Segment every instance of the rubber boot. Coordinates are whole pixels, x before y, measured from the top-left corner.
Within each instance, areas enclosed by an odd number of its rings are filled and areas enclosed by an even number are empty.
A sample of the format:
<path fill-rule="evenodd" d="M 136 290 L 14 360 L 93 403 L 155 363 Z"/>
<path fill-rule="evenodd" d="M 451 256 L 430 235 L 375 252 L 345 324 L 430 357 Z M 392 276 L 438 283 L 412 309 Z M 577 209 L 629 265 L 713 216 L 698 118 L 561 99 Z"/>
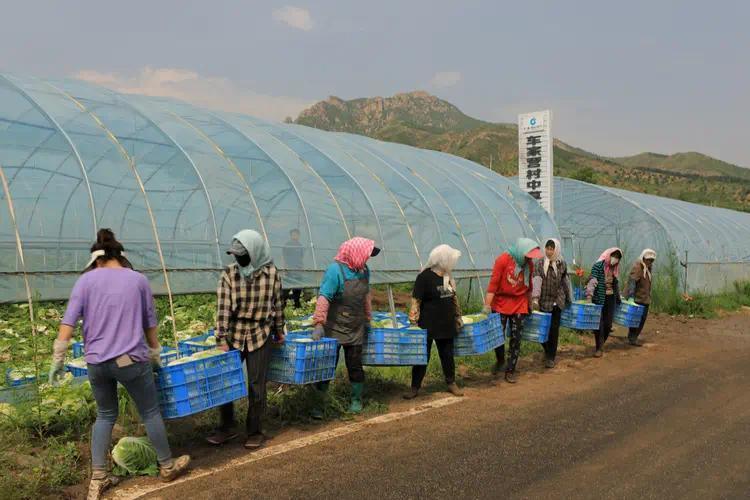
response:
<path fill-rule="evenodd" d="M 315 388 L 320 394 L 320 401 L 318 405 L 311 410 L 310 414 L 311 418 L 317 420 L 321 420 L 324 418 L 325 410 L 326 395 L 328 391 L 329 387 L 329 382 L 323 382 L 316 385 Z"/>
<path fill-rule="evenodd" d="M 362 395 L 364 387 L 364 383 L 361 382 L 357 383 L 352 383 L 351 386 L 352 390 L 351 403 L 349 410 L 350 413 L 357 414 L 361 412 L 363 407 L 362 402 Z"/>

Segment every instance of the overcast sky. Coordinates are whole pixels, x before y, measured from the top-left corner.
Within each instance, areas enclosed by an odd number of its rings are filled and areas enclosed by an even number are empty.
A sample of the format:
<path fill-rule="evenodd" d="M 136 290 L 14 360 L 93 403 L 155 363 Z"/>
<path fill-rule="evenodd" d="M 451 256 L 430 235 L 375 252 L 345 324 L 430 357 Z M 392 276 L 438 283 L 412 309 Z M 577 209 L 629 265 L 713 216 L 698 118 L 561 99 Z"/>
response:
<path fill-rule="evenodd" d="M 518 112 L 553 109 L 553 134 L 567 142 L 603 155 L 625 155 L 645 151 L 663 152 L 700 151 L 750 168 L 750 128 L 746 120 L 750 112 L 750 1 L 534 1 L 408 0 L 285 2 L 223 0 L 197 1 L 159 0 L 0 0 L 0 70 L 37 76 L 76 76 L 124 91 L 174 96 L 207 106 L 280 119 L 332 94 L 345 98 L 393 94 L 418 89 L 428 90 L 458 106 L 470 115 L 490 121 L 515 122 Z"/>

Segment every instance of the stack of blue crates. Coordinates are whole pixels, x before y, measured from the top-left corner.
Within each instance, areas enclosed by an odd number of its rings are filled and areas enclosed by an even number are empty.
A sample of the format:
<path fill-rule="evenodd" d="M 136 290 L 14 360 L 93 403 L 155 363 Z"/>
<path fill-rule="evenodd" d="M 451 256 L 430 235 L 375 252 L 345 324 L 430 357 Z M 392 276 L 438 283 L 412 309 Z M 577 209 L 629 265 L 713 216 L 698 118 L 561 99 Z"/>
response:
<path fill-rule="evenodd" d="M 602 306 L 589 303 L 574 302 L 569 307 L 562 311 L 561 318 L 561 326 L 577 330 L 597 330 L 600 325 Z"/>
<path fill-rule="evenodd" d="M 273 344 L 268 375 L 268 380 L 279 383 L 300 385 L 330 380 L 334 378 L 336 367 L 337 340 L 329 338 L 323 338 L 318 341 L 313 341 L 308 335 L 288 334 L 283 344 Z"/>
<path fill-rule="evenodd" d="M 427 331 L 419 329 L 404 329 L 372 328 L 363 345 L 363 364 L 373 366 L 410 366 L 427 364 Z"/>
<path fill-rule="evenodd" d="M 499 346 L 504 343 L 504 337 L 502 328 L 500 315 L 492 313 L 486 320 L 466 325 L 464 327 L 454 341 L 454 354 L 458 356 L 481 355 Z"/>
<path fill-rule="evenodd" d="M 390 312 L 377 311 L 372 313 L 372 319 L 376 321 L 383 320 L 389 320 L 393 318 Z M 396 317 L 397 321 L 401 323 L 409 323 L 408 315 L 404 312 L 396 311 Z"/>
<path fill-rule="evenodd" d="M 73 358 L 77 358 L 80 357 L 84 355 L 84 345 L 83 341 L 78 341 L 80 342 L 74 342 L 72 345 L 72 350 Z"/>
<path fill-rule="evenodd" d="M 214 330 L 210 329 L 206 334 L 201 335 L 182 341 L 178 342 L 178 350 L 181 356 L 189 356 L 195 353 L 216 348 L 216 344 L 208 345 L 204 345 L 203 342 L 209 337 L 214 336 Z"/>
<path fill-rule="evenodd" d="M 163 417 L 168 419 L 188 416 L 247 396 L 248 390 L 239 351 L 234 350 L 228 352 L 171 366 L 166 366 L 156 371 L 156 380 L 159 396 L 159 401 Z"/>
<path fill-rule="evenodd" d="M 637 328 L 640 324 L 645 308 L 640 305 L 623 302 L 618 307 L 615 312 L 614 319 L 615 323 L 628 328 Z"/>
<path fill-rule="evenodd" d="M 166 366 L 170 362 L 178 358 L 178 351 L 171 347 L 163 346 L 161 352 L 161 362 L 162 366 Z M 66 364 L 66 370 L 73 374 L 74 377 L 85 376 L 87 375 L 87 367 L 81 367 L 75 366 L 71 364 Z"/>
<path fill-rule="evenodd" d="M 525 319 L 523 327 L 522 338 L 523 340 L 540 343 L 545 343 L 548 339 L 552 315 L 549 313 L 535 311 Z"/>

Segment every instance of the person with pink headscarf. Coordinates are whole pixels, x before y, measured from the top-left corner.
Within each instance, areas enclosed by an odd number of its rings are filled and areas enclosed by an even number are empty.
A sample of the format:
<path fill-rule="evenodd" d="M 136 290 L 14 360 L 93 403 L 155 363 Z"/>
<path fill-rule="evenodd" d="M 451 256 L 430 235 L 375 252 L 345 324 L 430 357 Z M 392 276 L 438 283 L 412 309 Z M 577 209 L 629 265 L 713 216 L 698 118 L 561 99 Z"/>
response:
<path fill-rule="evenodd" d="M 598 358 L 603 356 L 603 347 L 611 331 L 616 307 L 621 303 L 618 276 L 623 253 L 621 249 L 614 247 L 604 251 L 592 268 L 586 291 L 587 299 L 591 302 L 603 306 L 599 330 L 595 332 L 596 350 L 593 356 Z"/>
<path fill-rule="evenodd" d="M 364 371 L 362 365 L 362 346 L 371 318 L 371 297 L 369 283 L 370 272 L 366 264 L 370 257 L 378 255 L 380 251 L 373 240 L 356 237 L 345 242 L 341 245 L 333 263 L 327 268 L 319 290 L 319 294 L 313 319 L 314 326 L 313 339 L 318 340 L 323 336 L 337 339 L 339 347 L 343 347 L 348 374 L 352 389 L 350 412 L 359 413 L 362 409 L 362 396 L 364 385 Z M 313 418 L 322 418 L 323 412 L 321 408 L 315 408 L 312 413 Z M 325 382 L 316 386 L 323 392 L 327 391 L 329 384 Z"/>

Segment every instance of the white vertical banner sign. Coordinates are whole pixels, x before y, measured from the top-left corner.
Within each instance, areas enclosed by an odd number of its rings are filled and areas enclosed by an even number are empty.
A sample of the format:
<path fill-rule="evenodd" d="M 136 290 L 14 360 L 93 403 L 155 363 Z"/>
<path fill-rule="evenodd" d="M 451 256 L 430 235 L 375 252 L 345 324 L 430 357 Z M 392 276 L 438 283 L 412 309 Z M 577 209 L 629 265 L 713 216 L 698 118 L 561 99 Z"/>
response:
<path fill-rule="evenodd" d="M 532 113 L 520 114 L 518 118 L 519 146 L 519 182 L 521 189 L 537 199 L 549 214 L 553 214 L 553 145 L 551 133 L 551 117 L 549 109 Z"/>

